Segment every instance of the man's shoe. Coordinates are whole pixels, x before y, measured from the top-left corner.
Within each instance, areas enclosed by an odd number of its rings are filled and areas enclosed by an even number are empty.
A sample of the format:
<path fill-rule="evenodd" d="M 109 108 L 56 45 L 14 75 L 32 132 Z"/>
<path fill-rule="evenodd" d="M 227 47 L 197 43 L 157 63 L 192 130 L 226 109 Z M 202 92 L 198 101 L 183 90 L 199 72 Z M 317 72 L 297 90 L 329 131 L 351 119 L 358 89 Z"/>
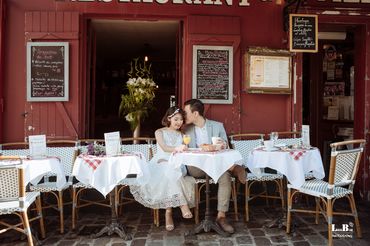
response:
<path fill-rule="evenodd" d="M 244 167 L 239 165 L 235 165 L 232 171 L 233 176 L 237 177 L 240 183 L 245 184 L 246 182 L 246 172 Z"/>
<path fill-rule="evenodd" d="M 216 219 L 217 224 L 226 232 L 230 233 L 230 234 L 234 233 L 234 229 L 231 225 L 227 223 L 226 219 L 223 217 Z"/>

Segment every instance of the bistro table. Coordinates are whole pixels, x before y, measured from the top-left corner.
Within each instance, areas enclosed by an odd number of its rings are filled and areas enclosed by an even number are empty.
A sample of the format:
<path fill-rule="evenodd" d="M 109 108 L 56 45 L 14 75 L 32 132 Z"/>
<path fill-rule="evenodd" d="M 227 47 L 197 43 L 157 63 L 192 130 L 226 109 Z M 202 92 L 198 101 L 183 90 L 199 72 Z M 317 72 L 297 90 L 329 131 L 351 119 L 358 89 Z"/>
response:
<path fill-rule="evenodd" d="M 263 146 L 252 151 L 248 157 L 247 166 L 254 175 L 260 175 L 260 168 L 265 168 L 267 167 L 275 170 L 285 175 L 290 184 L 295 188 L 301 187 L 305 181 L 305 174 L 312 172 L 313 176 L 318 179 L 321 179 L 325 177 L 325 173 L 320 153 L 317 148 L 311 148 L 307 149 L 297 148 L 293 149 L 289 148 L 280 148 L 274 147 L 274 149 L 269 151 L 264 149 Z"/>
<path fill-rule="evenodd" d="M 211 214 L 209 206 L 209 177 L 211 177 L 216 183 L 221 175 L 229 169 L 236 163 L 241 161 L 242 157 L 238 150 L 234 150 L 228 149 L 217 151 L 212 152 L 202 151 L 199 149 L 192 149 L 192 150 L 180 152 L 176 152 L 172 153 L 169 159 L 169 163 L 174 166 L 175 169 L 180 169 L 182 165 L 194 166 L 202 170 L 206 173 L 206 187 L 205 191 L 206 195 L 206 206 L 205 217 L 203 221 L 197 226 L 192 230 L 187 233 L 190 235 L 196 234 L 204 230 L 205 232 L 209 232 L 212 229 L 219 234 L 224 236 L 228 236 L 229 234 L 221 229 L 218 224 L 211 220 Z"/>
<path fill-rule="evenodd" d="M 109 192 L 110 198 L 111 214 L 111 218 L 107 225 L 100 230 L 94 237 L 98 237 L 106 233 L 109 235 L 116 233 L 123 239 L 130 240 L 132 236 L 125 232 L 124 226 L 118 223 L 117 219 L 114 189 L 117 184 L 129 174 L 136 174 L 140 184 L 140 177 L 147 176 L 145 165 L 146 163 L 144 156 L 138 152 L 133 153 L 126 153 L 115 156 L 97 156 L 82 154 L 77 157 L 75 161 L 72 173 L 79 181 L 85 184 L 90 185 L 97 190 L 105 197 Z"/>

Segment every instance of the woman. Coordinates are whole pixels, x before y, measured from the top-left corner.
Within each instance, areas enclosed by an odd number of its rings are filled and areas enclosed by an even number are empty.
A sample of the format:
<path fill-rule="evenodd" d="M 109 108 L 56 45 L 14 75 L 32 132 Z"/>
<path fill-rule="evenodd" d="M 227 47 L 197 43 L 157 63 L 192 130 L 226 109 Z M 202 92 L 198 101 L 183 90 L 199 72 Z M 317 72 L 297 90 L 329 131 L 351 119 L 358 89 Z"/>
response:
<path fill-rule="evenodd" d="M 131 186 L 130 189 L 135 199 L 143 205 L 154 209 L 165 208 L 166 210 L 165 216 L 166 230 L 172 231 L 174 228 L 172 213 L 172 207 L 180 207 L 183 218 L 192 218 L 193 216 L 189 208 L 194 206 L 194 185 L 195 181 L 193 177 L 187 176 L 182 176 L 186 171 L 181 172 L 168 165 L 168 160 L 172 152 L 186 150 L 187 147 L 183 144 L 181 128 L 184 121 L 184 114 L 183 110 L 175 106 L 168 109 L 162 120 L 163 128 L 156 130 L 155 135 L 157 146 L 157 152 L 148 165 L 149 170 L 151 174 L 145 185 L 139 186 Z"/>

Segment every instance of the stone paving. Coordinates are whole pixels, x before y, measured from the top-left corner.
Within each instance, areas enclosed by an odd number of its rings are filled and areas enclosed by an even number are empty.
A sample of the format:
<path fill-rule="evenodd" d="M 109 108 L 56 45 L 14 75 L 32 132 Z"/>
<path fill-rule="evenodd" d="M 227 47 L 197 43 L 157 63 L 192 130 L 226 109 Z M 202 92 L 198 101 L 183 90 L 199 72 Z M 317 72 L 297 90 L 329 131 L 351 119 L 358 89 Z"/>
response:
<path fill-rule="evenodd" d="M 109 210 L 105 208 L 81 209 L 77 232 L 70 231 L 71 223 L 70 211 L 66 210 L 66 231 L 62 236 L 58 230 L 58 217 L 52 212 L 46 213 L 46 228 L 47 238 L 41 241 L 42 245 L 75 246 L 94 246 L 106 245 L 110 246 L 127 245 L 138 246 L 143 245 L 158 246 L 193 245 L 206 246 L 221 245 L 225 246 L 234 245 L 292 245 L 296 246 L 321 245 L 327 245 L 327 224 L 321 215 L 319 225 L 315 225 L 313 215 L 305 215 L 299 214 L 293 216 L 294 225 L 293 232 L 289 235 L 285 233 L 285 227 L 274 226 L 269 228 L 269 222 L 283 214 L 281 208 L 268 207 L 264 204 L 251 206 L 251 220 L 246 224 L 242 219 L 243 213 L 239 214 L 240 221 L 234 221 L 230 213 L 229 220 L 235 227 L 235 233 L 229 237 L 222 237 L 213 232 L 203 233 L 193 236 L 187 236 L 183 234 L 194 226 L 194 220 L 186 220 L 182 218 L 179 209 L 174 210 L 175 230 L 168 233 L 164 227 L 164 210 L 160 214 L 161 224 L 158 228 L 152 224 L 151 210 L 144 208 L 138 204 L 127 205 L 125 212 L 119 217 L 119 221 L 127 226 L 127 231 L 133 236 L 132 240 L 123 240 L 115 234 L 110 236 L 105 235 L 96 239 L 92 238 L 91 234 L 96 233 L 105 224 L 106 218 L 109 218 Z M 370 245 L 370 222 L 369 205 L 357 203 L 363 235 L 362 239 L 358 239 L 354 234 L 352 238 L 334 239 L 334 245 Z M 27 241 L 23 235 L 14 231 L 9 231 L 0 235 L 0 245 L 12 246 L 27 245 Z M 334 218 L 334 224 L 338 227 L 352 222 L 352 218 L 340 216 L 339 219 Z M 37 222 L 33 222 L 34 230 L 38 229 Z"/>

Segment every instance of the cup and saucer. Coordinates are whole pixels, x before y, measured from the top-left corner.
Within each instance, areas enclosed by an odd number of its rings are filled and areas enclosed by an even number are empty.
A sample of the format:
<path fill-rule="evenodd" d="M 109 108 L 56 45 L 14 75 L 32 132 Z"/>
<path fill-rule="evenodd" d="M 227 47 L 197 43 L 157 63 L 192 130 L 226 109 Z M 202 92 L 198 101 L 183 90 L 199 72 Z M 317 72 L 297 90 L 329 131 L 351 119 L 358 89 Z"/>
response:
<path fill-rule="evenodd" d="M 265 139 L 264 144 L 263 150 L 268 151 L 276 151 L 280 149 L 274 146 L 274 141 L 272 140 L 266 140 Z"/>

